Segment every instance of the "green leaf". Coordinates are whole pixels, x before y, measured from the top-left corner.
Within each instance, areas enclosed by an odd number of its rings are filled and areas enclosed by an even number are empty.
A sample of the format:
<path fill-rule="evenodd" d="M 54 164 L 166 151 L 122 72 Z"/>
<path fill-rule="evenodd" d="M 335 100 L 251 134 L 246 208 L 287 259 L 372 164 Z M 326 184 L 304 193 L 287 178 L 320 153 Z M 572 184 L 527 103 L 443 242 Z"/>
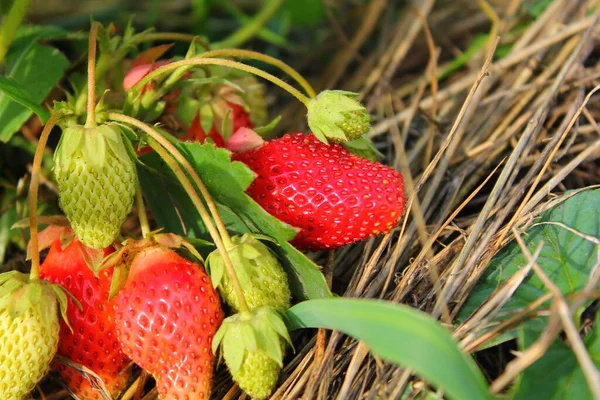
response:
<path fill-rule="evenodd" d="M 594 398 L 588 387 L 580 365 L 571 348 L 558 338 L 550 347 L 541 358 L 524 371 L 513 388 L 514 400 L 535 399 L 555 400 L 564 399 L 590 400 Z M 585 338 L 584 343 L 596 367 L 600 369 L 600 328 L 597 323 L 591 333 Z M 521 329 L 519 336 L 519 346 L 521 351 L 525 350 L 538 339 L 545 326 L 540 326 L 540 329 Z"/>
<path fill-rule="evenodd" d="M 591 269 L 596 263 L 597 249 L 595 244 L 559 226 L 542 224 L 529 229 L 523 237 L 528 248 L 532 254 L 541 240 L 545 243 L 537 260 L 539 265 L 560 289 L 566 297 L 582 289 L 587 281 Z M 600 189 L 581 191 L 541 215 L 537 222 L 556 222 L 561 223 L 582 233 L 596 237 L 600 237 Z M 517 243 L 512 241 L 495 255 L 490 262 L 484 274 L 471 293 L 458 316 L 459 321 L 464 320 L 492 294 L 492 292 L 527 263 Z M 508 317 L 545 294 L 548 290 L 536 274 L 530 274 L 498 313 Z M 524 322 L 525 326 L 540 323 L 534 319 Z M 505 341 L 515 337 L 517 332 L 503 336 Z"/>
<path fill-rule="evenodd" d="M 323 2 L 322 0 L 305 0 L 301 1 L 285 1 L 283 8 L 289 15 L 293 24 L 308 27 L 313 27 L 323 21 L 325 16 Z"/>
<path fill-rule="evenodd" d="M 20 86 L 14 79 L 0 76 L 0 90 L 10 97 L 14 101 L 26 107 L 31 111 L 38 115 L 44 124 L 50 117 L 50 113 L 35 102 L 32 95 Z"/>
<path fill-rule="evenodd" d="M 21 27 L 6 59 L 6 77 L 11 78 L 11 82 L 24 92 L 29 94 L 28 99 L 29 103 L 40 105 L 62 77 L 69 63 L 66 57 L 56 49 L 38 44 L 40 40 L 47 40 L 65 35 L 65 31 L 58 28 Z M 0 141 L 7 142 L 21 127 L 29 118 L 32 114 L 32 110 L 16 101 L 4 91 L 0 93 Z"/>
<path fill-rule="evenodd" d="M 275 250 L 279 254 L 288 273 L 293 294 L 298 298 L 306 299 L 331 296 L 324 278 L 318 267 L 313 262 L 287 242 L 295 236 L 295 229 L 273 217 L 244 193 L 254 178 L 254 173 L 241 162 L 232 162 L 228 151 L 209 144 L 203 145 L 196 143 L 177 143 L 176 146 L 197 171 L 209 191 L 219 205 L 219 211 L 231 234 L 242 234 L 248 232 L 264 234 L 275 239 L 279 245 Z M 190 237 L 199 237 L 208 238 L 200 218 L 188 197 L 179 184 L 170 170 L 155 153 L 143 156 L 142 161 L 153 170 L 140 169 L 139 177 L 145 196 L 157 222 L 168 231 Z"/>
<path fill-rule="evenodd" d="M 377 300 L 355 299 L 320 299 L 302 302 L 291 308 L 286 314 L 289 330 L 303 328 L 324 328 L 340 331 L 365 343 L 373 354 L 400 366 L 412 369 L 419 376 L 444 391 L 450 399 L 490 399 L 484 377 L 472 359 L 461 351 L 449 332 L 428 315 L 407 306 Z"/>

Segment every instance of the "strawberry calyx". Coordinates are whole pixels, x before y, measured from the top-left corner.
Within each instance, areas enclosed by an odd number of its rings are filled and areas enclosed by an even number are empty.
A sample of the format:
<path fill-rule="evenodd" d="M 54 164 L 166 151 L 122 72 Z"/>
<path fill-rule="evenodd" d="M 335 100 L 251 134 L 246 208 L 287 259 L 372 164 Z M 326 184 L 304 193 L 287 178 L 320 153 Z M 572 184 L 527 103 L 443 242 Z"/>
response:
<path fill-rule="evenodd" d="M 213 353 L 217 354 L 220 349 L 219 358 L 224 360 L 233 378 L 247 394 L 254 398 L 266 398 L 272 391 L 276 383 L 279 372 L 283 366 L 283 360 L 286 344 L 292 345 L 287 329 L 281 315 L 270 307 L 261 307 L 248 312 L 236 314 L 225 319 L 213 339 L 212 346 Z"/>
<path fill-rule="evenodd" d="M 128 239 L 124 241 L 119 249 L 107 257 L 102 265 L 103 269 L 106 268 L 114 267 L 114 270 L 109 293 L 109 299 L 114 298 L 126 283 L 129 272 L 129 267 L 137 254 L 152 248 L 185 249 L 200 261 L 204 261 L 202 257 L 191 243 L 180 236 L 172 233 L 160 233 L 161 229 L 149 233 L 146 238 L 140 239 Z"/>
<path fill-rule="evenodd" d="M 369 131 L 371 127 L 371 119 L 369 114 L 365 107 L 356 99 L 357 93 L 338 90 L 325 90 L 309 101 L 307 105 L 308 112 L 307 115 L 309 127 L 317 138 L 324 143 L 328 143 L 328 140 L 339 143 L 351 141 L 358 139 Z"/>
<path fill-rule="evenodd" d="M 281 314 L 269 307 L 255 308 L 249 312 L 235 314 L 225 319 L 213 339 L 212 346 L 213 353 L 217 354 L 218 350 L 221 350 L 220 355 L 225 361 L 230 371 L 234 374 L 238 371 L 248 352 L 265 351 L 269 357 L 282 367 L 284 354 L 280 342 L 281 338 L 292 347 L 292 343 L 287 328 L 282 318 Z"/>
<path fill-rule="evenodd" d="M 72 332 L 66 313 L 68 303 L 67 295 L 71 297 L 77 306 L 81 309 L 81 304 L 66 290 L 62 286 L 54 284 L 44 280 L 36 279 L 30 279 L 29 275 L 16 271 L 11 271 L 6 273 L 0 274 L 0 312 L 7 310 L 9 316 L 14 319 L 21 318 L 30 308 L 36 308 L 45 326 L 49 326 L 52 322 L 54 313 L 56 313 L 56 305 L 58 304 L 61 317 Z"/>

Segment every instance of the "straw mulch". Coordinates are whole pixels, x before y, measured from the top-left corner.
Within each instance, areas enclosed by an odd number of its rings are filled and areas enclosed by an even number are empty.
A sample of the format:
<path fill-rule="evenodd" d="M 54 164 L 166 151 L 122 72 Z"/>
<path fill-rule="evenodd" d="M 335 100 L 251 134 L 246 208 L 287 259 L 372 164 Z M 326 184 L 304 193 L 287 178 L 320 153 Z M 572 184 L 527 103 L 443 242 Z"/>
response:
<path fill-rule="evenodd" d="M 348 2 L 338 16 L 328 13 L 331 30 L 322 47 L 289 63 L 307 73 L 318 88 L 336 88 L 358 91 L 375 118 L 371 137 L 390 163 L 404 174 L 409 198 L 408 210 L 400 226 L 389 234 L 328 254 L 313 255 L 324 268 L 335 292 L 348 297 L 377 298 L 410 305 L 434 316 L 450 329 L 466 351 L 471 352 L 509 328 L 501 325 L 483 337 L 478 336 L 497 308 L 523 279 L 517 276 L 487 300 L 476 314 L 459 325 L 454 324 L 456 315 L 494 254 L 514 237 L 514 231 L 524 232 L 538 214 L 552 206 L 553 194 L 599 184 L 600 130 L 595 120 L 600 116 L 599 97 L 590 97 L 600 75 L 596 43 L 600 1 L 554 0 L 536 19 L 525 12 L 528 1 L 511 0 L 445 1 L 424 0 L 408 2 L 373 0 L 369 2 Z M 337 332 L 311 331 L 295 337 L 296 352 L 289 355 L 274 399 L 396 399 L 408 391 L 415 396 L 428 387 L 409 371 L 372 357 L 364 345 Z M 525 351 L 515 360 L 508 349 L 486 357 L 485 371 L 496 394 L 507 388 L 516 376 L 544 352 Z M 233 385 L 224 369 L 218 370 L 216 386 L 217 398 L 244 399 L 244 395 Z M 284 130 L 305 130 L 303 116 L 295 104 L 282 109 Z M 487 34 L 487 40 L 470 54 L 462 53 L 476 37 Z M 65 391 L 46 394 L 46 399 L 66 398 Z M 459 57 L 465 57 L 461 65 L 448 68 Z M 332 53 L 336 55 L 324 65 L 323 57 Z M 142 398 L 156 398 L 153 390 Z"/>

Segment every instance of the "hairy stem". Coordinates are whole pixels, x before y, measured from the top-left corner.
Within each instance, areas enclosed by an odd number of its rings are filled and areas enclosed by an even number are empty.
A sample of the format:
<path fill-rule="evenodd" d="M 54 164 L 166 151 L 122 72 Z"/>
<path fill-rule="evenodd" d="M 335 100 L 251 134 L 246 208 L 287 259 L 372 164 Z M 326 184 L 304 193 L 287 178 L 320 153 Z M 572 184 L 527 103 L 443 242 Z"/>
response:
<path fill-rule="evenodd" d="M 88 56 L 88 80 L 87 97 L 88 95 L 87 104 L 87 117 L 85 125 L 86 128 L 91 128 L 96 127 L 95 113 L 96 101 L 95 103 L 96 91 L 96 86 L 95 82 L 96 72 L 96 54 L 97 34 L 100 23 L 94 22 L 91 27 L 89 35 Z"/>
<path fill-rule="evenodd" d="M 209 51 L 200 55 L 202 58 L 225 57 L 233 57 L 237 58 L 258 60 L 271 65 L 275 66 L 295 80 L 305 91 L 310 98 L 316 97 L 316 92 L 314 89 L 302 75 L 286 63 L 278 59 L 261 53 L 248 50 L 238 49 L 221 49 Z"/>
<path fill-rule="evenodd" d="M 21 24 L 25 16 L 31 0 L 14 0 L 14 1 L 7 15 L 4 17 L 2 25 L 0 28 L 0 65 L 3 64 L 6 55 L 15 36 L 17 31 Z"/>
<path fill-rule="evenodd" d="M 131 117 L 116 113 L 111 113 L 107 116 L 113 120 L 129 124 L 147 133 L 150 137 L 148 143 L 171 168 L 183 186 L 186 192 L 192 201 L 224 261 L 227 272 L 231 280 L 240 304 L 240 311 L 245 312 L 249 311 L 243 292 L 227 250 L 233 246 L 231 239 L 219 215 L 214 202 L 200 178 L 180 152 L 166 139 L 158 132 L 148 125 Z M 184 167 L 200 190 L 207 203 L 216 222 L 221 225 L 218 230 L 213 223 L 207 209 L 196 192 L 191 182 L 179 165 L 178 162 Z"/>
<path fill-rule="evenodd" d="M 275 84 L 292 95 L 305 105 L 307 105 L 310 99 L 292 86 L 280 79 L 266 72 L 259 69 L 239 62 L 217 58 L 206 58 L 198 56 L 164 65 L 151 72 L 139 81 L 131 90 L 140 91 L 147 83 L 163 74 L 174 70 L 180 67 L 188 66 L 207 65 L 218 65 L 247 72 L 263 78 Z"/>
<path fill-rule="evenodd" d="M 50 133 L 54 126 L 59 115 L 54 113 L 46 123 L 40 136 L 33 161 L 29 191 L 30 234 L 31 258 L 31 264 L 30 279 L 33 280 L 39 279 L 40 254 L 39 249 L 37 219 L 37 209 L 39 181 L 40 170 L 44 152 Z"/>
<path fill-rule="evenodd" d="M 142 238 L 146 238 L 150 231 L 148 219 L 144 202 L 141 187 L 138 180 L 136 187 L 136 205 L 141 228 Z"/>
<path fill-rule="evenodd" d="M 223 48 L 238 47 L 256 35 L 273 16 L 285 1 L 286 0 L 269 0 L 263 7 L 254 17 L 249 23 L 245 24 L 238 30 L 220 42 L 213 45 L 216 48 Z"/>

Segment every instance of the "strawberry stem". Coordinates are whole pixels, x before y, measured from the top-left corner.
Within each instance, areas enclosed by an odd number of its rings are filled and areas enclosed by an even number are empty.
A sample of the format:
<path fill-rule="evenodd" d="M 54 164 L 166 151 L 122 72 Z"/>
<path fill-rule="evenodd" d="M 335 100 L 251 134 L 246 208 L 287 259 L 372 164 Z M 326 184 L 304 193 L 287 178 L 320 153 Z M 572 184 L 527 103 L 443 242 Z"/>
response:
<path fill-rule="evenodd" d="M 209 232 L 218 250 L 225 262 L 226 269 L 235 289 L 240 305 L 241 312 L 248 312 L 249 308 L 244 297 L 244 293 L 228 253 L 227 249 L 224 244 L 221 237 L 210 219 L 210 217 L 200 198 L 195 191 L 191 183 L 183 171 L 176 162 L 174 158 L 154 139 L 150 138 L 148 142 L 151 146 L 169 166 L 183 185 L 186 191 L 192 200 Z"/>
<path fill-rule="evenodd" d="M 37 218 L 37 208 L 38 198 L 39 178 L 43 154 L 50 134 L 54 126 L 59 115 L 58 113 L 53 113 L 45 125 L 41 134 L 36 150 L 33 161 L 29 191 L 29 208 L 30 218 L 29 222 L 30 226 L 31 262 L 30 280 L 34 280 L 39 279 L 39 275 L 40 257 L 38 235 Z"/>
<path fill-rule="evenodd" d="M 257 60 L 275 66 L 295 80 L 305 91 L 310 98 L 316 97 L 316 93 L 314 89 L 310 84 L 300 73 L 284 62 L 276 58 L 254 51 L 239 49 L 220 49 L 206 52 L 200 55 L 201 57 L 205 58 L 228 57 L 242 58 Z"/>
<path fill-rule="evenodd" d="M 96 103 L 95 98 L 96 87 L 95 83 L 96 75 L 96 51 L 97 33 L 100 23 L 94 22 L 91 27 L 89 35 L 88 56 L 88 66 L 87 111 L 87 117 L 85 125 L 86 128 L 91 128 L 96 127 L 95 112 Z"/>
<path fill-rule="evenodd" d="M 129 124 L 145 132 L 150 136 L 148 143 L 171 168 L 191 199 L 225 263 L 225 267 L 235 289 L 241 312 L 249 312 L 249 308 L 245 299 L 244 293 L 230 258 L 227 250 L 233 246 L 231 239 L 217 210 L 213 199 L 197 173 L 181 153 L 166 139 L 158 132 L 148 125 L 134 118 L 119 113 L 108 113 L 108 119 Z M 215 226 L 207 210 L 188 177 L 178 164 L 183 166 L 194 182 L 204 197 L 214 219 L 220 227 L 219 231 Z"/>
<path fill-rule="evenodd" d="M 220 42 L 213 45 L 216 48 L 227 48 L 239 46 L 246 42 L 256 35 L 273 16 L 284 2 L 286 0 L 272 0 L 265 3 L 262 9 L 256 14 L 252 20 L 245 24 L 235 32 Z"/>
<path fill-rule="evenodd" d="M 207 50 L 211 50 L 210 44 L 196 36 L 189 34 L 170 32 L 161 32 L 159 33 L 151 33 L 145 34 L 139 38 L 141 39 L 134 41 L 137 43 L 148 41 L 159 41 L 163 40 L 167 41 L 174 40 L 187 42 L 191 42 L 199 44 Z"/>
<path fill-rule="evenodd" d="M 144 202 L 141 187 L 138 180 L 136 187 L 136 205 L 138 213 L 138 218 L 139 218 L 142 236 L 145 239 L 150 232 L 149 223 Z"/>
<path fill-rule="evenodd" d="M 187 59 L 178 61 L 164 65 L 149 73 L 134 86 L 131 90 L 139 91 L 150 81 L 165 73 L 175 70 L 179 67 L 205 65 L 217 65 L 244 71 L 258 76 L 275 84 L 292 95 L 306 106 L 309 103 L 310 99 L 299 91 L 287 83 L 271 74 L 254 67 L 239 62 L 217 58 L 206 58 L 198 56 Z"/>

